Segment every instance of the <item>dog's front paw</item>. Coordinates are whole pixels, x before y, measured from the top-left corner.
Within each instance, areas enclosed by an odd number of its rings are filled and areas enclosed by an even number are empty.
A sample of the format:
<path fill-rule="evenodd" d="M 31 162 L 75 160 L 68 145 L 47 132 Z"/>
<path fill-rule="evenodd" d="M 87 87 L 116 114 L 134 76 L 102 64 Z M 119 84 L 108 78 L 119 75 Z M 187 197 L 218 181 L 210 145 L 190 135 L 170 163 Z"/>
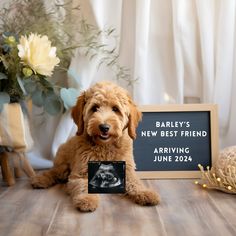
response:
<path fill-rule="evenodd" d="M 98 196 L 96 195 L 80 194 L 82 195 L 80 195 L 73 197 L 73 203 L 75 207 L 79 210 L 83 212 L 92 212 L 96 210 L 98 206 L 99 200 Z"/>
<path fill-rule="evenodd" d="M 42 175 L 38 175 L 31 177 L 30 181 L 33 188 L 39 189 L 43 188 L 47 188 L 51 186 L 52 184 L 52 180 L 46 176 Z"/>
<path fill-rule="evenodd" d="M 142 190 L 131 197 L 134 202 L 140 205 L 145 206 L 152 206 L 156 205 L 160 202 L 160 198 L 158 194 L 156 192 L 149 190 Z"/>

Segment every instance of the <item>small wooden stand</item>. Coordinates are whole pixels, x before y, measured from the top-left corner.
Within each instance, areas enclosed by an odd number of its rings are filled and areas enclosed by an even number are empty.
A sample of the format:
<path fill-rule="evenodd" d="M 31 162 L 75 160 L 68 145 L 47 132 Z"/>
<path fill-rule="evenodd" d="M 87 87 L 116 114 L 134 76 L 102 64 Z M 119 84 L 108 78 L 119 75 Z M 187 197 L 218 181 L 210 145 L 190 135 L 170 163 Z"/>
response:
<path fill-rule="evenodd" d="M 26 156 L 25 157 L 25 153 L 9 152 L 3 152 L 1 153 L 0 154 L 0 162 L 3 179 L 9 186 L 11 186 L 15 184 L 15 179 L 14 177 L 18 178 L 22 176 L 23 175 L 22 170 L 23 170 L 25 174 L 29 177 L 31 177 L 35 175 L 35 173 Z"/>

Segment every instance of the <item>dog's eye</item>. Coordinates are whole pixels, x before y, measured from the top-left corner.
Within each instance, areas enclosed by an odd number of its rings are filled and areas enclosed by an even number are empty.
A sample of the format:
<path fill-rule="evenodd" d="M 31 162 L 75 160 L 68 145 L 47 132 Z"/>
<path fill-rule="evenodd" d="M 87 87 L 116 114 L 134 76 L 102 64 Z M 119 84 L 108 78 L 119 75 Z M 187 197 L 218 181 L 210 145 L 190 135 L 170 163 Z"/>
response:
<path fill-rule="evenodd" d="M 93 112 L 97 112 L 99 108 L 99 106 L 98 105 L 94 105 L 91 109 Z"/>
<path fill-rule="evenodd" d="M 119 111 L 118 107 L 114 106 L 112 107 L 112 111 L 116 112 L 120 112 Z"/>

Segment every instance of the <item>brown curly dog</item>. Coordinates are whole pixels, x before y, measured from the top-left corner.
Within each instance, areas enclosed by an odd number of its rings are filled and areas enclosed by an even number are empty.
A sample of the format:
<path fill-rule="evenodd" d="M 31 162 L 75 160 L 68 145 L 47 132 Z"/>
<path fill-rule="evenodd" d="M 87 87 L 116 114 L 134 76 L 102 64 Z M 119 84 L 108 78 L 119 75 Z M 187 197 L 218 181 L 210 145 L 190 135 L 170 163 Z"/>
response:
<path fill-rule="evenodd" d="M 71 195 L 74 206 L 82 212 L 93 211 L 98 207 L 99 197 L 95 194 L 88 194 L 88 161 L 126 161 L 126 195 L 137 204 L 144 205 L 154 205 L 158 204 L 159 200 L 157 193 L 146 188 L 138 178 L 135 171 L 135 165 L 133 155 L 133 140 L 137 136 L 135 131 L 139 121 L 141 120 L 141 113 L 131 99 L 126 90 L 110 82 L 101 82 L 96 84 L 85 92 L 78 98 L 77 103 L 72 110 L 72 117 L 78 128 L 77 135 L 73 137 L 64 144 L 59 147 L 54 163 L 54 167 L 32 178 L 31 183 L 34 188 L 47 188 L 61 181 L 68 180 L 67 185 L 68 191 Z"/>

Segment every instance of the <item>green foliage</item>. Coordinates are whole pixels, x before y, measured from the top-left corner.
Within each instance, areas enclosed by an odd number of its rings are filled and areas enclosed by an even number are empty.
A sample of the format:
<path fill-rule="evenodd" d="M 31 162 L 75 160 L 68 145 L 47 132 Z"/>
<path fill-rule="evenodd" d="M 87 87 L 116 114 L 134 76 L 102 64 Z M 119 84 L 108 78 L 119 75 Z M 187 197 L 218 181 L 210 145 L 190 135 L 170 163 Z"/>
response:
<path fill-rule="evenodd" d="M 74 14 L 74 11 L 79 9 L 76 7 L 71 7 L 72 1 L 69 1 L 60 7 L 56 5 L 46 8 L 43 0 L 10 0 L 0 11 L 0 32 L 14 32 L 15 35 L 29 35 L 31 32 L 43 35 L 47 35 L 53 45 L 60 49 L 67 47 L 68 42 L 73 42 L 74 35 L 66 32 L 72 27 L 69 24 L 68 20 L 62 22 L 58 21 L 57 11 L 59 7 L 69 12 L 66 13 Z M 72 53 L 71 51 L 68 51 L 60 55 L 61 65 L 68 66 Z"/>
<path fill-rule="evenodd" d="M 65 89 L 67 88 L 62 88 L 60 91 L 60 96 L 64 103 L 64 107 L 67 109 L 68 109 L 74 106 L 76 103 L 77 98 L 79 94 L 78 90 L 77 90 L 73 88 Z"/>
<path fill-rule="evenodd" d="M 9 97 L 8 93 L 4 92 L 0 92 L 0 112 L 2 110 L 3 106 L 5 103 L 9 103 L 10 101 L 10 95 Z"/>
<path fill-rule="evenodd" d="M 114 73 L 116 78 L 124 80 L 129 84 L 131 84 L 135 81 L 131 77 L 129 69 L 120 65 L 118 61 L 119 55 L 116 44 L 117 40 L 116 32 L 114 28 L 107 28 L 103 30 L 99 30 L 96 26 L 90 24 L 83 18 L 80 7 L 79 5 L 75 5 L 73 0 L 66 0 L 59 4 L 54 1 L 49 1 L 46 8 L 43 0 L 11 0 L 9 4 L 0 10 L 0 28 L 0 32 L 13 32 L 18 35 L 27 34 L 31 32 L 36 32 L 42 35 L 47 35 L 52 42 L 57 48 L 57 54 L 61 61 L 61 68 L 67 70 L 70 60 L 73 55 L 73 49 L 79 49 L 81 54 L 85 55 L 91 60 L 95 58 L 99 58 L 97 67 L 104 66 L 109 67 Z M 106 41 L 114 41 L 113 47 L 105 43 L 100 43 Z"/>
<path fill-rule="evenodd" d="M 40 75 L 29 73 L 31 68 L 23 68 L 23 64 L 19 60 L 17 45 L 21 35 L 28 35 L 32 32 L 42 35 L 47 35 L 53 46 L 57 47 L 57 55 L 60 59 L 60 65 L 57 69 L 62 69 L 67 71 L 74 49 L 78 49 L 81 54 L 86 56 L 91 60 L 98 58 L 97 68 L 104 66 L 110 68 L 114 73 L 116 79 L 126 80 L 128 84 L 132 84 L 136 80 L 132 80 L 129 69 L 120 65 L 118 61 L 119 55 L 116 44 L 117 38 L 114 28 L 108 28 L 100 31 L 96 26 L 89 24 L 82 16 L 81 10 L 79 5 L 75 5 L 73 0 L 65 0 L 60 4 L 55 1 L 29 0 L 9 0 L 0 10 L 0 91 L 5 92 L 1 95 L 0 108 L 4 102 L 18 102 L 21 100 L 31 98 L 34 105 L 44 108 L 45 111 L 52 115 L 57 114 L 65 109 L 68 109 L 75 104 L 78 91 L 72 88 L 66 89 L 55 85 L 50 79 Z M 115 42 L 112 47 L 104 42 Z"/>
<path fill-rule="evenodd" d="M 7 79 L 8 79 L 6 75 L 4 73 L 0 73 L 0 80 Z"/>
<path fill-rule="evenodd" d="M 36 82 L 30 79 L 26 79 L 28 80 L 25 80 L 24 85 L 25 90 L 28 94 L 32 94 L 37 91 L 37 83 L 34 83 Z"/>
<path fill-rule="evenodd" d="M 118 61 L 119 59 L 119 55 L 116 44 L 117 40 L 117 36 L 114 28 L 107 28 L 103 30 L 99 30 L 98 28 L 93 25 L 88 23 L 83 17 L 79 22 L 78 27 L 78 32 L 80 40 L 79 45 L 77 45 L 73 48 L 80 48 L 81 52 L 91 60 L 95 58 L 99 58 L 97 67 L 98 69 L 102 66 L 108 67 L 113 71 L 115 75 L 117 80 L 125 80 L 129 85 L 134 84 L 135 80 L 131 78 L 130 71 L 129 69 L 125 67 L 120 65 Z M 101 41 L 113 41 L 114 43 L 113 48 L 107 44 L 101 44 Z"/>
<path fill-rule="evenodd" d="M 51 115 L 55 115 L 59 114 L 62 110 L 63 109 L 63 105 L 59 97 L 52 93 L 50 96 L 46 96 L 45 100 L 44 101 L 44 110 Z"/>
<path fill-rule="evenodd" d="M 42 107 L 44 103 L 45 97 L 45 96 L 42 90 L 39 89 L 37 90 L 33 93 L 32 94 L 32 101 L 35 106 Z"/>

